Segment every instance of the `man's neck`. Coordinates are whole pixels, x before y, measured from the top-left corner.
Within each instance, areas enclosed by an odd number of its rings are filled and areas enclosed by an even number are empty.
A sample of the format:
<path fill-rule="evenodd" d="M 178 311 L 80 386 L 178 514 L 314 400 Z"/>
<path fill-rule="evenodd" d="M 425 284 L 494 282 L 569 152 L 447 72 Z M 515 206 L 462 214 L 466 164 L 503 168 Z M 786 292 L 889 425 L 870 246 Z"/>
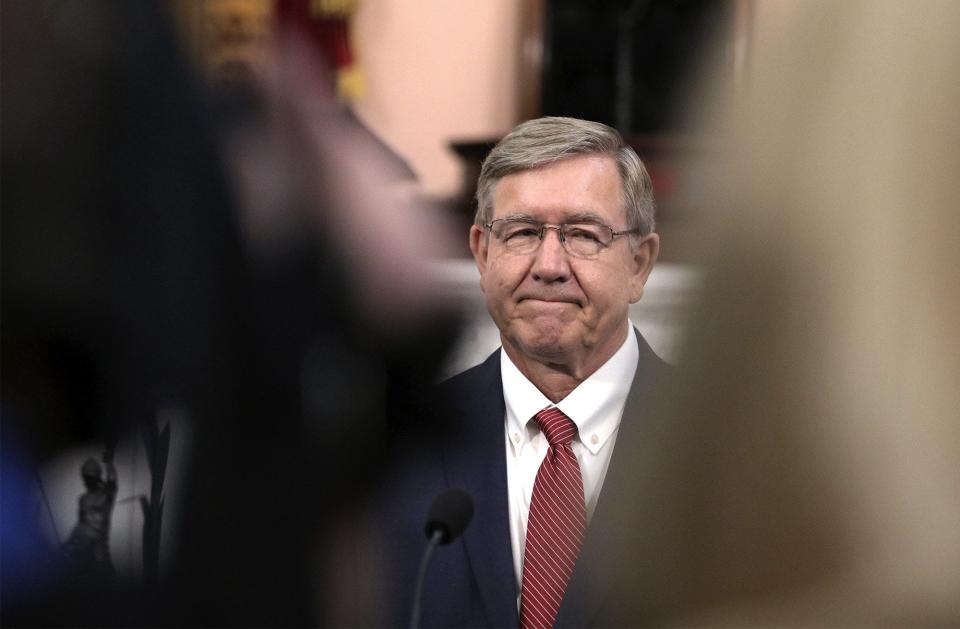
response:
<path fill-rule="evenodd" d="M 527 379 L 553 403 L 558 403 L 579 385 L 586 377 L 580 378 L 549 365 L 527 362 L 515 359 L 512 355 L 511 358 L 518 369 Z"/>

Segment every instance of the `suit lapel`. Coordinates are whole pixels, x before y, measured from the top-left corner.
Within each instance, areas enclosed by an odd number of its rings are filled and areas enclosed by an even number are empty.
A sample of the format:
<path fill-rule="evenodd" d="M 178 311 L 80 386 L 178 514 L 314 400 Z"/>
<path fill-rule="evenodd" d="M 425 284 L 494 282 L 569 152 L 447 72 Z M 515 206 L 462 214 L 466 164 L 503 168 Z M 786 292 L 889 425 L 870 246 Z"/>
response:
<path fill-rule="evenodd" d="M 642 439 L 642 417 L 634 414 L 626 415 L 630 410 L 646 406 L 654 384 L 666 367 L 637 331 L 639 350 L 638 364 L 618 433 L 615 448 L 603 485 L 600 497 L 579 558 L 559 611 L 556 626 L 583 627 L 595 624 L 611 586 L 611 563 L 617 559 L 623 547 L 626 523 L 618 515 L 620 501 L 629 500 L 629 491 L 635 484 L 633 477 L 633 453 L 637 452 Z"/>
<path fill-rule="evenodd" d="M 464 533 L 463 538 L 470 564 L 491 626 L 506 627 L 519 625 L 516 604 L 516 589 L 508 519 L 509 512 L 503 420 L 505 415 L 500 366 L 500 358 L 498 350 L 478 368 L 477 381 L 468 389 L 452 392 L 460 397 L 454 403 L 459 425 L 456 437 L 448 442 L 443 452 L 445 469 L 449 486 L 463 488 L 473 496 L 475 507 L 474 520 Z"/>

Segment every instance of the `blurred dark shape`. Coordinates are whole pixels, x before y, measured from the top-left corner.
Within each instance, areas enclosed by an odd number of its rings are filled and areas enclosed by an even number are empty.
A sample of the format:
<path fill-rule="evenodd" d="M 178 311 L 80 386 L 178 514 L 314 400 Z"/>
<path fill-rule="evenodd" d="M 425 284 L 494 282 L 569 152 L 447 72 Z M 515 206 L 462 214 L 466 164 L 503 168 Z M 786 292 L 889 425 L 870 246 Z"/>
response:
<path fill-rule="evenodd" d="M 164 11 L 153 2 L 64 2 L 5 2 L 3 6 L 3 300 L 4 435 L 12 428 L 29 463 L 38 466 L 64 449 L 93 440 L 113 442 L 154 417 L 159 390 L 174 391 L 192 410 L 215 406 L 237 376 L 224 368 L 238 361 L 231 353 L 250 353 L 238 330 L 244 327 L 243 257 L 211 125 L 205 121 L 183 60 L 175 48 Z M 151 609 L 138 607 L 129 590 L 138 584 L 117 583 L 111 589 L 75 584 L 25 593 L 20 600 L 4 597 L 3 624 L 108 625 L 146 622 Z M 22 517 L 4 512 L 4 527 Z M 4 594 L 11 577 L 4 571 Z"/>
<path fill-rule="evenodd" d="M 141 427 L 142 441 L 151 477 L 149 496 L 137 496 L 143 518 L 142 551 L 144 583 L 154 585 L 158 583 L 159 575 L 160 546 L 165 499 L 164 494 L 164 482 L 170 451 L 171 425 L 168 423 L 161 428 L 156 422 L 145 422 Z"/>
<path fill-rule="evenodd" d="M 613 126 L 626 135 L 676 132 L 689 122 L 686 114 L 688 89 L 695 76 L 696 65 L 716 32 L 728 18 L 732 2 L 728 0 L 616 0 L 598 3 L 586 3 L 575 0 L 552 0 L 547 4 L 541 114 L 574 117 L 598 121 Z"/>
<path fill-rule="evenodd" d="M 223 125 L 257 119 L 268 128 L 292 129 L 290 113 L 268 111 L 254 89 L 225 109 L 212 109 L 176 45 L 165 9 L 155 1 L 8 1 L 3 7 L 3 407 L 4 462 L 3 626 L 301 626 L 323 624 L 325 613 L 318 587 L 327 524 L 379 477 L 378 453 L 392 417 L 426 389 L 455 329 L 454 319 L 412 290 L 403 301 L 395 293 L 430 281 L 391 256 L 392 231 L 364 236 L 380 254 L 371 256 L 351 242 L 339 220 L 377 223 L 390 205 L 325 193 L 332 183 L 370 193 L 381 183 L 347 179 L 338 169 L 340 150 L 322 143 L 333 133 L 344 145 L 362 145 L 371 156 L 384 149 L 345 116 L 330 111 L 328 136 L 311 137 L 301 152 L 291 149 L 303 136 L 286 135 L 279 151 L 288 160 L 267 174 L 276 186 L 312 184 L 310 189 L 285 189 L 299 228 L 267 249 L 258 247 L 243 214 L 244 192 L 221 144 Z M 6 566 L 42 565 L 43 543 L 8 544 L 8 530 L 32 539 L 41 525 L 16 507 L 32 485 L 33 470 L 66 448 L 85 442 L 156 432 L 157 409 L 172 403 L 190 420 L 190 448 L 182 487 L 164 489 L 165 502 L 176 501 L 178 517 L 145 532 L 145 537 L 173 539 L 174 550 L 156 585 L 150 582 L 155 566 L 146 564 L 147 582 L 68 586 L 42 575 L 24 587 Z M 154 486 L 167 472 L 159 446 L 149 460 Z M 153 491 L 148 506 L 160 525 L 163 504 Z M 376 311 L 378 295 L 393 300 L 395 312 Z M 300 173 L 289 180 L 282 168 L 299 160 Z M 390 284 L 384 289 L 364 282 L 378 276 Z M 403 245 L 415 251 L 420 244 L 407 238 Z"/>

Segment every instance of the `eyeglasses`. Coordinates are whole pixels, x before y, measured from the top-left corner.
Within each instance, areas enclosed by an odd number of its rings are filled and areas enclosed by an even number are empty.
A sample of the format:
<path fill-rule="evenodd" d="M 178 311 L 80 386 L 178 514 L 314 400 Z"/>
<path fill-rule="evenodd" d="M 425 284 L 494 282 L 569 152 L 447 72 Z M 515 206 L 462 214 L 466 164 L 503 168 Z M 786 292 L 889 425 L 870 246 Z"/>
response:
<path fill-rule="evenodd" d="M 610 226 L 600 223 L 578 223 L 551 225 L 528 219 L 513 218 L 495 219 L 484 226 L 497 240 L 501 242 L 505 251 L 512 254 L 523 255 L 535 252 L 539 247 L 548 229 L 557 230 L 560 241 L 566 252 L 576 257 L 589 259 L 597 257 L 601 251 L 609 247 L 618 236 L 640 233 L 638 228 L 619 231 L 615 231 Z"/>

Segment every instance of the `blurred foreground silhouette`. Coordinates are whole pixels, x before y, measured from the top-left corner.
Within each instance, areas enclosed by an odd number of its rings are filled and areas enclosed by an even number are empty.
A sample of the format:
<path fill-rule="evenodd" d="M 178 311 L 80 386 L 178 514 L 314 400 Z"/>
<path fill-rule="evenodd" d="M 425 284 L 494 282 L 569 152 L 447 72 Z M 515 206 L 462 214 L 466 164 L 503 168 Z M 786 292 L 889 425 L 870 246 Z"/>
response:
<path fill-rule="evenodd" d="M 690 328 L 676 384 L 659 399 L 659 412 L 639 418 L 650 426 L 635 461 L 636 499 L 618 508 L 635 522 L 635 570 L 621 576 L 624 620 L 658 626 L 957 626 L 960 622 L 960 266 L 956 260 L 960 240 L 960 115 L 960 3 L 806 2 L 782 7 L 789 16 L 771 46 L 756 52 L 746 89 L 729 103 L 729 85 L 707 88 L 705 117 L 731 148 L 727 163 L 700 164 L 698 186 L 705 209 L 701 237 L 689 245 L 704 272 L 704 293 Z"/>
<path fill-rule="evenodd" d="M 412 193 L 412 173 L 334 99 L 323 58 L 298 32 L 279 28 L 270 64 L 242 91 L 209 98 L 179 50 L 163 3 L 140 1 L 23 1 L 3 2 L 3 606 L 3 626 L 309 626 L 328 623 L 321 587 L 331 551 L 327 531 L 380 478 L 379 453 L 396 418 L 432 383 L 455 331 L 455 312 L 436 293 L 426 266 L 449 242 L 442 222 L 427 216 Z M 172 542 L 158 582 L 69 578 L 41 534 L 47 515 L 32 508 L 41 466 L 73 446 L 152 434 L 161 409 L 172 406 L 188 422 L 173 429 L 189 434 L 189 451 L 179 453 L 181 484 L 163 487 L 166 518 L 154 534 Z"/>

